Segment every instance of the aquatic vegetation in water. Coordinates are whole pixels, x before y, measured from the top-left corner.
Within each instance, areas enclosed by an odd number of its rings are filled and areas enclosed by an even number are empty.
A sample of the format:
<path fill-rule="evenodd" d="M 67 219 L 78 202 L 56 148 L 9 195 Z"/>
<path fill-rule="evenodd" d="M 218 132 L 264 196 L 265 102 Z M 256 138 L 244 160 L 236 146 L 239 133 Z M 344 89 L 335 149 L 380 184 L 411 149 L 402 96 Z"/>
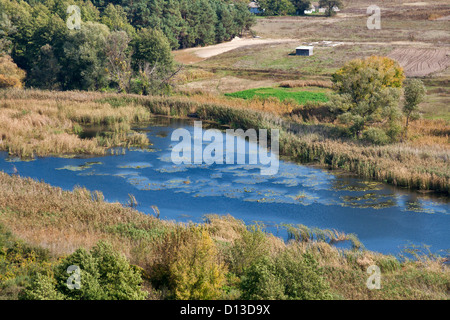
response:
<path fill-rule="evenodd" d="M 381 183 L 374 181 L 356 181 L 354 180 L 350 181 L 342 179 L 336 179 L 333 183 L 333 189 L 343 191 L 372 191 L 381 190 L 383 187 Z"/>
<path fill-rule="evenodd" d="M 361 196 L 343 196 L 339 197 L 343 200 L 342 206 L 348 206 L 358 208 L 366 208 L 379 209 L 384 208 L 393 207 L 397 205 L 397 203 L 394 198 L 394 195 L 389 195 L 373 193 L 367 193 Z"/>
<path fill-rule="evenodd" d="M 152 164 L 148 163 L 129 163 L 131 164 L 116 166 L 119 168 L 123 168 L 123 169 L 127 168 L 138 169 L 148 168 L 153 166 Z"/>
<path fill-rule="evenodd" d="M 101 165 L 104 163 L 100 162 L 87 162 L 82 165 L 75 166 L 73 165 L 68 165 L 61 168 L 56 168 L 56 170 L 60 170 L 77 171 L 83 171 L 87 169 L 89 169 L 94 165 Z"/>

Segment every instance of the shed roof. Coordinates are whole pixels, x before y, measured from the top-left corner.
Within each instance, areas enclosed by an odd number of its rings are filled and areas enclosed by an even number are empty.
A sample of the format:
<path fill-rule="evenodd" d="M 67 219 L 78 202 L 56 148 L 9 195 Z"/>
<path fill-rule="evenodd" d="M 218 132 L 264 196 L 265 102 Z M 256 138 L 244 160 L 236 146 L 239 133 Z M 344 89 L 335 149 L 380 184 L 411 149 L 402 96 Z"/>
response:
<path fill-rule="evenodd" d="M 310 50 L 314 48 L 314 46 L 300 46 L 295 49 L 307 50 Z"/>

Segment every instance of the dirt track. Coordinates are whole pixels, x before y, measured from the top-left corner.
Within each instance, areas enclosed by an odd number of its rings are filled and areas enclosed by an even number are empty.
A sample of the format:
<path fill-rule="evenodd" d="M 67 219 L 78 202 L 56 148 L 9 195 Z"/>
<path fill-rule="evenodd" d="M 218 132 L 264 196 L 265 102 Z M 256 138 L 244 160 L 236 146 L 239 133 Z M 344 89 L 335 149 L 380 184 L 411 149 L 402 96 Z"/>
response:
<path fill-rule="evenodd" d="M 404 69 L 407 76 L 418 77 L 426 76 L 432 73 L 444 70 L 445 69 L 450 66 L 450 49 L 446 48 L 438 49 L 426 49 L 404 48 L 398 48 L 391 52 L 388 56 L 398 61 Z"/>
<path fill-rule="evenodd" d="M 200 47 L 192 48 L 181 50 L 174 52 L 175 58 L 177 61 L 189 64 L 193 63 L 227 52 L 241 47 L 248 46 L 264 44 L 269 44 L 291 42 L 298 42 L 298 40 L 290 39 L 272 39 L 250 38 L 239 38 L 237 37 L 231 41 L 214 45 L 204 47 Z"/>

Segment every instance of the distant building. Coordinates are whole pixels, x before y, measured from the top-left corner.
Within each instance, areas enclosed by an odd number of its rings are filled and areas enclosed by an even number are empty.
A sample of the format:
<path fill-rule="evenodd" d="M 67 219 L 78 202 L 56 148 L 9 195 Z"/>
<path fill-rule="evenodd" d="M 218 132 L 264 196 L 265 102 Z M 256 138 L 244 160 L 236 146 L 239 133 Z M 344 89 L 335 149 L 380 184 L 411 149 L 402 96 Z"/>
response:
<path fill-rule="evenodd" d="M 258 3 L 254 1 L 253 1 L 248 4 L 248 7 L 251 13 L 255 14 L 259 14 L 263 12 L 260 7 Z"/>
<path fill-rule="evenodd" d="M 325 13 L 326 12 L 326 8 L 324 8 L 320 7 L 319 2 L 314 2 L 310 4 L 312 5 L 308 11 L 311 10 L 313 12 Z M 340 11 L 340 9 L 339 8 L 335 6 L 332 10 L 336 12 Z M 305 14 L 307 13 L 305 10 Z"/>
<path fill-rule="evenodd" d="M 312 46 L 300 46 L 296 48 L 296 55 L 305 56 L 311 56 L 313 55 L 313 51 L 314 47 Z"/>

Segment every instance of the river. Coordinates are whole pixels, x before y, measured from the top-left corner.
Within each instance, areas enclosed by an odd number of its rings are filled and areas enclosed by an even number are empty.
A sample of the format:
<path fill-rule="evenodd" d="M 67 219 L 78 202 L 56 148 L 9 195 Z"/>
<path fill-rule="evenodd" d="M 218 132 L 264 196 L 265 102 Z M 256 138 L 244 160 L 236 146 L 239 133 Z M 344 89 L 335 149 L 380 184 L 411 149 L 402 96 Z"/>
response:
<path fill-rule="evenodd" d="M 356 234 L 367 249 L 387 254 L 399 254 L 407 245 L 428 245 L 432 252 L 444 254 L 450 247 L 450 208 L 448 197 L 423 194 L 311 166 L 300 165 L 287 161 L 280 161 L 278 174 L 271 176 L 261 176 L 259 167 L 251 165 L 174 165 L 171 159 L 171 151 L 176 142 L 171 141 L 172 132 L 179 127 L 193 132 L 193 121 L 162 118 L 155 118 L 154 122 L 133 129 L 148 134 L 152 147 L 141 149 L 131 148 L 123 154 L 98 157 L 69 158 L 45 157 L 30 161 L 9 158 L 6 152 L 0 153 L 0 170 L 11 173 L 16 170 L 19 175 L 33 178 L 69 190 L 79 186 L 102 191 L 107 201 L 127 203 L 131 193 L 138 202 L 137 209 L 153 215 L 152 205 L 159 208 L 161 218 L 181 222 L 202 222 L 205 214 L 229 214 L 247 223 L 260 222 L 265 224 L 268 231 L 285 238 L 287 234 L 285 229 L 279 226 L 286 224 L 301 224 L 311 227 L 337 230 Z"/>

